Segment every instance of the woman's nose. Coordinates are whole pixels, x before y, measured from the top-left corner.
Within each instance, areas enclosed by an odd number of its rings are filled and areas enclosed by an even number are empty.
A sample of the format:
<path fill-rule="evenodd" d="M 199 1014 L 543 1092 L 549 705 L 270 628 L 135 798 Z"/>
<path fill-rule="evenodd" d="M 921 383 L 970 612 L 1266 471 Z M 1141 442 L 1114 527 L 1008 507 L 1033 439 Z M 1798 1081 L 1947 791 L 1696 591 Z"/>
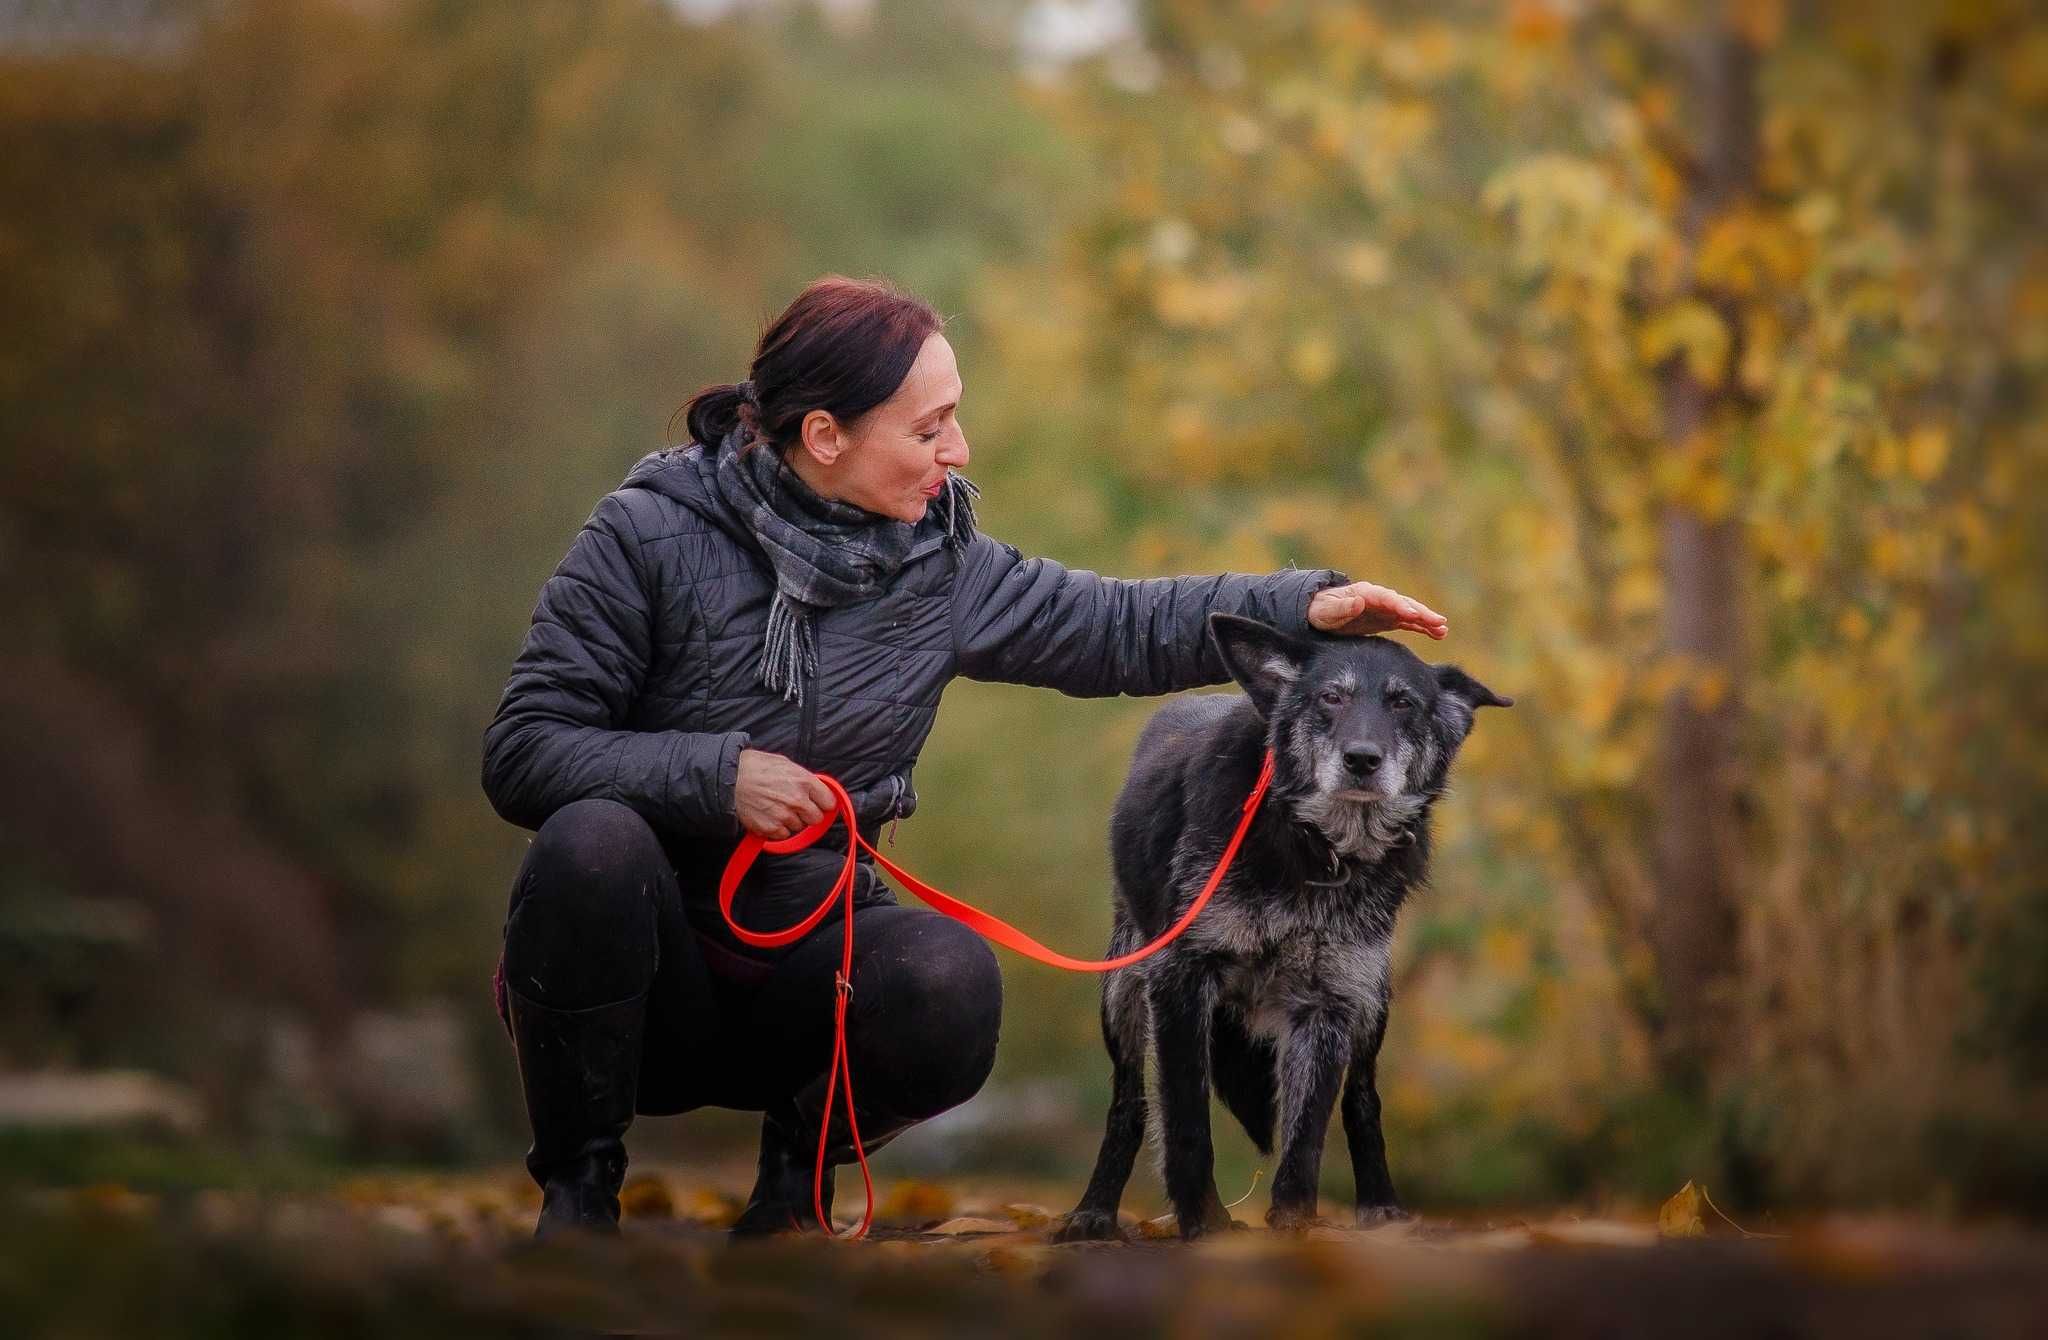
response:
<path fill-rule="evenodd" d="M 970 453 L 964 432 L 954 432 L 944 441 L 936 457 L 939 462 L 954 468 L 964 467 L 969 461 Z"/>

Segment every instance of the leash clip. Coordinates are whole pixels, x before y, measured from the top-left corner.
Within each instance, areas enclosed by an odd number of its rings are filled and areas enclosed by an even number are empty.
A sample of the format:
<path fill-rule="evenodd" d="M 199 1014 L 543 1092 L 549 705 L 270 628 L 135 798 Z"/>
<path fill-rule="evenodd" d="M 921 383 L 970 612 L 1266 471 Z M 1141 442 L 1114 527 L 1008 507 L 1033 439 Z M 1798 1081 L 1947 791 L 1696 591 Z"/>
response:
<path fill-rule="evenodd" d="M 835 971 L 834 978 L 835 992 L 850 999 L 853 994 L 853 986 L 849 978 L 841 972 Z"/>

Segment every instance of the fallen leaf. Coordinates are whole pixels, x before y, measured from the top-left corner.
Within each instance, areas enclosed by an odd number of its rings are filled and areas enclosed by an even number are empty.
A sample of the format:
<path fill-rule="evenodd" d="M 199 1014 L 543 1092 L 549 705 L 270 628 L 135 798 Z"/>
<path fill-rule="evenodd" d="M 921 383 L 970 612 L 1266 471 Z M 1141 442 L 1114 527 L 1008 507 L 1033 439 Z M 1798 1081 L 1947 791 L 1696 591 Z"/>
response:
<path fill-rule="evenodd" d="M 727 1192 L 707 1187 L 700 1187 L 689 1192 L 675 1212 L 678 1217 L 690 1222 L 711 1227 L 727 1227 L 736 1221 L 744 1207 L 743 1202 L 736 1196 Z"/>
<path fill-rule="evenodd" d="M 1012 1203 L 1001 1206 L 1002 1212 L 1010 1217 L 1020 1229 L 1033 1229 L 1049 1226 L 1058 1216 L 1052 1211 L 1042 1206 L 1023 1203 Z"/>
<path fill-rule="evenodd" d="M 1705 1230 L 1701 1215 L 1701 1189 L 1689 1179 L 1681 1189 L 1666 1201 L 1660 1209 L 1658 1219 L 1658 1232 L 1666 1238 L 1684 1238 L 1704 1236 Z"/>
<path fill-rule="evenodd" d="M 674 1218 L 676 1211 L 673 1195 L 666 1183 L 657 1177 L 643 1176 L 628 1182 L 620 1193 L 621 1210 L 625 1216 L 635 1218 Z"/>
<path fill-rule="evenodd" d="M 953 1193 L 942 1185 L 913 1179 L 896 1182 L 878 1202 L 875 1216 L 879 1221 L 903 1223 L 925 1223 L 946 1218 L 952 1213 L 956 1203 Z"/>
<path fill-rule="evenodd" d="M 1017 1226 L 1008 1221 L 980 1217 L 965 1216 L 948 1219 L 925 1231 L 935 1234 L 949 1236 L 990 1233 L 1011 1233 L 1016 1231 Z"/>
<path fill-rule="evenodd" d="M 1139 1238 L 1149 1240 L 1160 1240 L 1179 1237 L 1177 1216 L 1173 1213 L 1169 1212 L 1160 1216 L 1139 1222 L 1135 1227 L 1134 1231 Z"/>

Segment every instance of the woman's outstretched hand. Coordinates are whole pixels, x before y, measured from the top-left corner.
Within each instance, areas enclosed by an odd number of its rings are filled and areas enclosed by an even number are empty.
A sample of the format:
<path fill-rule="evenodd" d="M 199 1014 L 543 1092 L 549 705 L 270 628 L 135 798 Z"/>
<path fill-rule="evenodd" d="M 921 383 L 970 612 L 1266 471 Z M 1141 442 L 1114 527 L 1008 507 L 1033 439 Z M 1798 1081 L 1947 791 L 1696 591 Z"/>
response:
<path fill-rule="evenodd" d="M 1321 631 L 1344 635 L 1360 636 L 1391 631 L 1419 632 L 1437 640 L 1446 636 L 1448 627 L 1445 617 L 1389 588 L 1364 581 L 1326 589 L 1316 592 L 1308 605 L 1307 618 L 1311 626 Z"/>
<path fill-rule="evenodd" d="M 770 841 L 790 837 L 822 819 L 837 806 L 831 789 L 811 771 L 784 756 L 760 750 L 740 750 L 734 800 L 737 816 L 745 830 Z"/>

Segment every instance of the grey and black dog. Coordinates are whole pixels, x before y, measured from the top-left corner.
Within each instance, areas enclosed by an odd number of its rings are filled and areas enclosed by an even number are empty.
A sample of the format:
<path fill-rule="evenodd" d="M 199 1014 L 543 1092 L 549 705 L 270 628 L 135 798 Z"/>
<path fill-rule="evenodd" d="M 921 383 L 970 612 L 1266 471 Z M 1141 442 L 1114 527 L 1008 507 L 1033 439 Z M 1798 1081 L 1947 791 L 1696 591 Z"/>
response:
<path fill-rule="evenodd" d="M 1110 825 L 1115 899 L 1111 956 L 1137 949 L 1175 922 L 1206 882 L 1241 818 L 1268 746 L 1275 752 L 1274 778 L 1228 875 L 1189 929 L 1160 954 L 1105 975 L 1100 1018 L 1115 1077 L 1105 1139 L 1081 1203 L 1054 1230 L 1058 1241 L 1117 1237 L 1117 1207 L 1149 1123 L 1144 1061 L 1152 1053 L 1158 1114 L 1153 1140 L 1183 1239 L 1232 1225 L 1215 1185 L 1209 1114 L 1210 1084 L 1263 1154 L 1280 1145 L 1267 1223 L 1289 1229 L 1315 1220 L 1323 1138 L 1340 1090 L 1362 1224 L 1403 1217 L 1387 1167 L 1374 1074 L 1390 1003 L 1389 952 L 1397 909 L 1427 874 L 1430 812 L 1479 707 L 1512 705 L 1454 665 L 1431 666 L 1398 643 L 1379 637 L 1296 638 L 1255 620 L 1217 613 L 1208 622 L 1223 662 L 1248 696 L 1201 695 L 1178 699 L 1157 712 L 1142 731 Z"/>

